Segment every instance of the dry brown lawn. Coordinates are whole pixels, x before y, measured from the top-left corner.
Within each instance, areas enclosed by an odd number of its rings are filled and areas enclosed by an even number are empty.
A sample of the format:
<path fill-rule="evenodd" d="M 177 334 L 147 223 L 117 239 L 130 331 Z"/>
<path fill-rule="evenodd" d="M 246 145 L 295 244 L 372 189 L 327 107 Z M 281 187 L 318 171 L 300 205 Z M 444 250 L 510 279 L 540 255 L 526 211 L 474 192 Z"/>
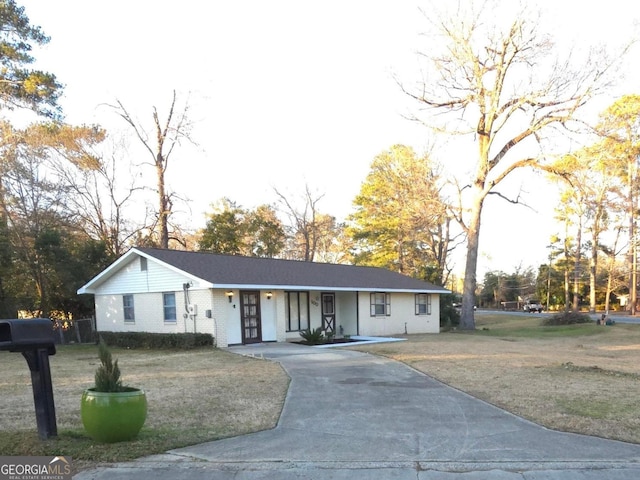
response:
<path fill-rule="evenodd" d="M 473 333 L 447 333 L 409 336 L 408 341 L 367 346 L 358 349 L 399 360 L 447 384 L 518 415 L 550 428 L 636 443 L 640 443 L 640 325 L 617 324 L 612 327 L 589 325 L 566 327 L 540 327 L 538 318 L 520 317 L 515 320 L 502 316 L 493 316 L 477 312 L 477 331 Z"/>
<path fill-rule="evenodd" d="M 97 346 L 64 346 L 50 359 L 59 437 L 47 442 L 38 441 L 30 374 L 26 362 L 20 353 L 0 352 L 0 455 L 67 455 L 73 457 L 75 466 L 82 470 L 103 462 L 122 461 L 187 445 L 272 428 L 277 424 L 290 380 L 278 363 L 250 358 L 211 348 L 188 351 L 153 351 L 112 349 L 113 356 L 118 359 L 124 384 L 144 388 L 148 401 L 148 418 L 140 434 L 134 441 L 107 445 L 96 445 L 84 432 L 80 416 L 80 401 L 83 390 L 92 386 L 96 368 L 99 364 Z"/>
<path fill-rule="evenodd" d="M 59 436 L 55 441 L 39 442 L 37 437 L 30 377 L 26 362 L 20 354 L 0 351 L 0 455 L 71 455 L 80 470 L 104 462 L 123 461 L 185 445 L 271 428 L 277 424 L 290 379 L 277 363 L 232 354 L 221 350 L 207 349 L 186 352 L 168 351 L 113 350 L 114 357 L 118 358 L 125 384 L 145 388 L 149 402 L 148 419 L 137 440 L 108 446 L 95 444 L 84 434 L 79 414 L 81 391 L 93 385 L 93 376 L 98 363 L 97 346 L 72 346 L 60 348 L 57 354 L 50 357 Z M 350 347 L 397 359 L 449 385 L 550 428 L 640 443 L 640 325 L 540 327 L 538 318 L 495 315 L 477 312 L 477 332 L 408 336 L 406 342 Z"/>
<path fill-rule="evenodd" d="M 209 349 L 179 352 L 165 351 L 123 350 L 113 349 L 113 356 L 118 359 L 124 384 L 143 388 L 147 395 L 149 407 L 146 428 L 172 428 L 178 416 L 180 428 L 208 429 L 216 435 L 234 434 L 274 427 L 278 419 L 289 379 L 278 364 L 244 357 L 219 350 Z M 58 429 L 81 428 L 79 407 L 83 389 L 93 386 L 93 377 L 98 364 L 97 347 L 64 347 L 50 359 Z M 30 375 L 26 362 L 21 354 L 0 352 L 0 424 L 0 430 L 33 430 L 36 426 Z"/>

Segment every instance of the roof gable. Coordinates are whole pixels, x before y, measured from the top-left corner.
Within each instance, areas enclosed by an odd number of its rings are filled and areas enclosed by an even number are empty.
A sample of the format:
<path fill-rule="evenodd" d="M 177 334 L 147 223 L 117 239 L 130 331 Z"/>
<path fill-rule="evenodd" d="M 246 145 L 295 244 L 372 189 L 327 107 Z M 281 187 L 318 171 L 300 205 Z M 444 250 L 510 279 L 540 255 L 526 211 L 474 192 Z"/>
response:
<path fill-rule="evenodd" d="M 123 258 L 133 255 L 140 255 L 201 280 L 211 288 L 259 288 L 356 290 L 363 291 L 403 291 L 433 293 L 450 293 L 447 289 L 391 271 L 382 268 L 297 261 L 257 257 L 252 257 L 149 248 L 133 248 L 122 257 L 77 292 L 90 294 L 119 264 L 124 262 Z"/>

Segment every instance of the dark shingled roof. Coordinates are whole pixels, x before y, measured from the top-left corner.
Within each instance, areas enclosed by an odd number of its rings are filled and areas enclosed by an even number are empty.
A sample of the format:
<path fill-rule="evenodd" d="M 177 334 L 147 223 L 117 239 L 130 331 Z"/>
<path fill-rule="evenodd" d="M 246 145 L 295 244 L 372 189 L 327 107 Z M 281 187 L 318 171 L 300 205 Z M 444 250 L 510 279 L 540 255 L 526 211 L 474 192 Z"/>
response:
<path fill-rule="evenodd" d="M 148 248 L 134 248 L 138 251 L 201 279 L 219 285 L 287 286 L 314 287 L 360 290 L 382 290 L 417 291 L 433 293 L 448 293 L 448 289 L 381 268 L 297 261 L 267 258 L 252 257 Z"/>

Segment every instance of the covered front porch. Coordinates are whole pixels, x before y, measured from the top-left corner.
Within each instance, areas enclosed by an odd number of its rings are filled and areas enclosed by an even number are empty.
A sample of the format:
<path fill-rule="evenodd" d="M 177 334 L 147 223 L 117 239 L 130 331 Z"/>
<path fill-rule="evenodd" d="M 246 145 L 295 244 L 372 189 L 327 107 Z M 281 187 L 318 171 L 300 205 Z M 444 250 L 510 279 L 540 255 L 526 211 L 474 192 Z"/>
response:
<path fill-rule="evenodd" d="M 269 342 L 300 341 L 300 332 L 307 329 L 313 330 L 320 327 L 327 332 L 332 332 L 337 339 L 346 335 L 359 335 L 358 292 L 341 291 L 269 290 L 260 290 L 230 290 L 225 293 L 228 302 L 221 302 L 218 313 L 220 318 L 225 318 L 226 333 L 229 345 L 236 345 Z M 221 321 L 218 328 L 224 328 Z"/>
<path fill-rule="evenodd" d="M 286 340 L 300 340 L 299 332 L 308 328 L 313 330 L 320 327 L 327 332 L 331 332 L 338 338 L 348 335 L 353 336 L 359 334 L 358 292 L 336 291 L 299 291 L 295 292 L 283 292 L 284 314 Z"/>
<path fill-rule="evenodd" d="M 301 340 L 300 332 L 322 328 L 324 335 L 339 339 L 346 336 L 390 337 L 402 334 L 439 332 L 439 302 L 433 301 L 431 293 L 398 291 L 393 292 L 336 290 L 286 290 L 261 288 L 232 290 L 226 291 L 228 301 L 220 303 L 216 314 L 219 338 L 228 338 L 228 345 L 234 345 L 267 342 L 289 342 Z M 227 346 L 220 341 L 220 346 Z"/>

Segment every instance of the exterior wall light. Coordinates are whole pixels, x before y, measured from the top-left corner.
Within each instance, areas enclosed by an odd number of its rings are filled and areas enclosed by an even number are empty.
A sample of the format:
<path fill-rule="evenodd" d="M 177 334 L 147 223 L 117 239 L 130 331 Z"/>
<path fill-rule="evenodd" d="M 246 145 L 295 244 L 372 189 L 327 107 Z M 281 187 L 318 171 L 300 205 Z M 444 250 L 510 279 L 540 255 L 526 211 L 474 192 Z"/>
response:
<path fill-rule="evenodd" d="M 233 291 L 228 291 L 224 293 L 228 298 L 230 304 L 232 302 L 233 296 L 234 295 Z"/>
<path fill-rule="evenodd" d="M 273 295 L 271 291 L 270 291 L 266 293 L 266 297 L 269 301 L 271 299 Z"/>

